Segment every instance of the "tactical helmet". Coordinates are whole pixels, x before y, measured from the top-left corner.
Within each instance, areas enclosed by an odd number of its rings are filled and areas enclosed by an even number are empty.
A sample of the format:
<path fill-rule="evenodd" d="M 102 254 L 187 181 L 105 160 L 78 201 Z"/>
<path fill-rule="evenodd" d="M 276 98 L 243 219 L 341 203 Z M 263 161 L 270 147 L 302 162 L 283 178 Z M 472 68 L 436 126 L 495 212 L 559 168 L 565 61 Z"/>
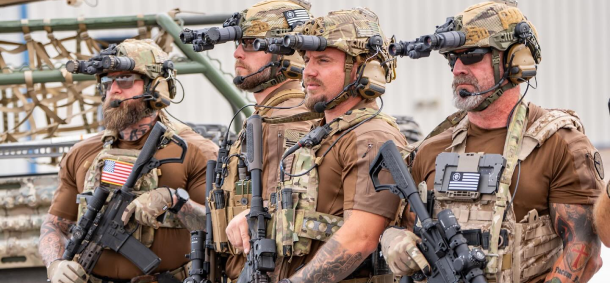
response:
<path fill-rule="evenodd" d="M 134 39 L 128 39 L 116 46 L 116 57 L 122 56 L 131 58 L 135 62 L 135 66 L 131 72 L 142 74 L 148 78 L 145 82 L 149 91 L 154 87 L 154 91 L 167 99 L 173 99 L 175 95 L 175 87 L 172 80 L 166 80 L 163 73 L 167 70 L 164 64 L 169 61 L 169 56 L 151 39 L 138 40 Z M 171 76 L 175 76 L 175 72 L 171 65 Z M 168 106 L 166 105 L 160 108 Z"/>
<path fill-rule="evenodd" d="M 367 99 L 374 99 L 385 92 L 385 84 L 390 82 L 396 77 L 395 72 L 396 64 L 388 52 L 388 45 L 394 41 L 386 38 L 381 28 L 377 15 L 369 9 L 357 7 L 349 10 L 341 10 L 331 12 L 325 16 L 314 19 L 302 26 L 301 31 L 303 35 L 317 36 L 326 39 L 326 48 L 331 47 L 339 49 L 347 54 L 344 70 L 346 74 L 344 84 L 344 88 L 352 83 L 350 75 L 354 63 L 366 64 L 362 77 L 366 77 L 365 84 L 355 86 L 358 93 Z M 347 99 L 348 95 L 342 94 L 343 98 L 338 98 L 327 105 L 326 109 L 330 109 Z M 299 54 L 304 55 L 304 51 L 300 50 Z"/>
<path fill-rule="evenodd" d="M 464 32 L 466 39 L 464 45 L 457 47 L 440 49 L 440 54 L 447 54 L 452 51 L 473 48 L 491 48 L 492 56 L 492 64 L 496 86 L 494 93 L 483 101 L 474 111 L 481 111 L 487 108 L 491 103 L 499 98 L 505 91 L 531 79 L 536 75 L 536 66 L 541 60 L 541 50 L 538 40 L 538 35 L 535 28 L 516 6 L 516 3 L 509 1 L 490 1 L 477 4 L 469 7 L 439 28 L 436 32 L 449 30 Z M 500 52 L 504 52 L 503 61 L 505 74 L 501 77 L 500 64 Z M 501 87 L 505 79 L 509 82 Z"/>
<path fill-rule="evenodd" d="M 302 0 L 266 0 L 256 4 L 240 13 L 237 13 L 231 18 L 226 21 L 224 25 L 238 24 L 242 30 L 242 39 L 255 38 L 279 37 L 292 32 L 294 28 L 313 18 L 309 10 L 312 6 L 308 1 Z M 297 77 L 293 74 L 280 73 L 268 81 L 247 91 L 256 92 L 260 92 L 267 88 L 278 84 L 289 78 L 296 79 L 300 79 L 300 72 Z M 290 62 L 290 65 L 302 69 L 304 65 L 302 57 L 297 54 L 287 55 L 279 55 L 273 54 L 271 61 L 277 61 Z M 273 66 L 271 69 L 271 74 L 277 74 L 279 66 Z M 291 66 L 284 66 L 284 69 L 290 70 Z"/>

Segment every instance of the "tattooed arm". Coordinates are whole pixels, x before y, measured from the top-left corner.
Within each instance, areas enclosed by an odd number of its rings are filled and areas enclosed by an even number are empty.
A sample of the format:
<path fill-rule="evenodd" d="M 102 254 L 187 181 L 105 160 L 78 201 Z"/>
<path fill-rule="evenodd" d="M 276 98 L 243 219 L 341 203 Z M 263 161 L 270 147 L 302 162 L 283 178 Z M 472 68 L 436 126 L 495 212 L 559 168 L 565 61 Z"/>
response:
<path fill-rule="evenodd" d="M 48 267 L 54 261 L 61 258 L 64 252 L 67 239 L 68 239 L 70 227 L 74 224 L 74 221 L 68 220 L 51 214 L 47 214 L 45 221 L 42 223 L 40 232 L 39 245 L 39 252 L 46 267 Z"/>
<path fill-rule="evenodd" d="M 326 282 L 337 282 L 343 279 L 352 273 L 366 258 L 370 254 L 377 248 L 380 236 L 387 224 L 387 219 L 381 216 L 363 211 L 353 210 L 349 210 L 344 213 L 345 223 L 319 250 L 311 261 L 290 278 L 293 283 Z"/>
<path fill-rule="evenodd" d="M 556 233 L 563 239 L 563 253 L 555 263 L 552 270 L 546 277 L 546 282 L 553 283 L 563 283 L 568 282 L 581 283 L 588 282 L 591 278 L 601 267 L 602 263 L 600 255 L 600 241 L 593 228 L 593 207 L 589 205 L 565 204 L 551 203 L 550 210 L 550 214 L 553 221 Z"/>
<path fill-rule="evenodd" d="M 205 206 L 197 203 L 189 199 L 183 206 L 177 214 L 177 218 L 180 220 L 184 227 L 190 231 L 199 230 L 205 230 L 206 218 L 206 213 Z M 177 198 L 174 194 L 174 200 L 176 204 Z"/>

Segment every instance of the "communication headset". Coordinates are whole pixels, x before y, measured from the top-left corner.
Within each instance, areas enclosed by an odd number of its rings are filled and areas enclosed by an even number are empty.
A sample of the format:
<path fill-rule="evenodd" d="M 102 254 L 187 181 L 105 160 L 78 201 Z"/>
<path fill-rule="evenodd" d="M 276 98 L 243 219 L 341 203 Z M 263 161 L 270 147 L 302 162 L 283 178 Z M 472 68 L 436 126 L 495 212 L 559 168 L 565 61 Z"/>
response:
<path fill-rule="evenodd" d="M 541 59 L 540 52 L 540 47 L 535 37 L 529 24 L 525 21 L 516 24 L 514 34 L 518 41 L 506 50 L 504 56 L 504 67 L 506 72 L 508 72 L 508 80 L 515 84 L 525 82 L 536 76 L 536 65 L 540 63 Z"/>

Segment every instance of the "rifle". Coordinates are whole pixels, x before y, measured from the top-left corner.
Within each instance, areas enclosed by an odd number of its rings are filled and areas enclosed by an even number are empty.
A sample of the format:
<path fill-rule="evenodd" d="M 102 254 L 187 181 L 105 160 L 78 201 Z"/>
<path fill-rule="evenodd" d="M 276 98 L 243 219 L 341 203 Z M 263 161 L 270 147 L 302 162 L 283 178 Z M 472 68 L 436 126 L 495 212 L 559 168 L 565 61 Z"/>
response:
<path fill-rule="evenodd" d="M 469 250 L 466 239 L 462 233 L 461 228 L 450 208 L 437 213 L 438 221 L 432 221 L 420 197 L 414 181 L 393 141 L 388 141 L 382 145 L 371 167 L 369 172 L 376 191 L 389 190 L 407 201 L 421 222 L 421 228 L 415 229 L 415 233 L 423 240 L 417 246 L 431 266 L 431 270 L 418 271 L 411 277 L 418 282 L 426 279 L 428 283 L 449 283 L 460 282 L 487 283 L 482 269 L 486 264 L 485 254 L 479 249 Z M 380 184 L 378 174 L 383 169 L 388 169 L 394 180 L 395 184 Z"/>
<path fill-rule="evenodd" d="M 131 235 L 136 229 L 129 231 L 125 228 L 121 217 L 128 204 L 132 202 L 135 196 L 132 192 L 133 187 L 138 179 L 145 174 L 165 163 L 183 163 L 187 149 L 187 144 L 178 135 L 166 136 L 167 128 L 158 121 L 153 128 L 134 164 L 131 173 L 122 188 L 114 192 L 104 211 L 101 210 L 110 192 L 108 188 L 100 186 L 95 189 L 93 194 L 83 195 L 87 200 L 87 208 L 85 214 L 71 230 L 72 235 L 66 246 L 63 259 L 72 260 L 76 254 L 80 254 L 78 261 L 88 274 L 93 270 L 104 248 L 108 248 L 122 255 L 129 260 L 143 272 L 147 274 L 156 269 L 162 260 L 149 249 Z M 183 148 L 180 157 L 157 160 L 153 156 L 160 147 L 172 142 Z M 164 219 L 165 213 L 156 219 Z"/>
<path fill-rule="evenodd" d="M 266 272 L 274 271 L 275 267 L 276 245 L 274 240 L 266 238 L 266 221 L 272 217 L 267 208 L 263 207 L 262 190 L 262 120 L 260 115 L 253 115 L 248 118 L 246 127 L 246 154 L 248 171 L 251 177 L 252 183 L 252 198 L 251 202 L 250 213 L 247 215 L 250 237 L 251 250 L 248 252 L 246 264 L 239 277 L 238 282 L 259 283 L 265 283 L 271 281 Z"/>
<path fill-rule="evenodd" d="M 189 272 L 190 277 L 187 278 L 182 282 L 187 283 L 210 283 L 209 277 L 210 273 L 210 252 L 214 249 L 212 237 L 212 222 L 210 209 L 208 204 L 209 200 L 208 197 L 214 186 L 214 179 L 215 169 L 217 162 L 213 160 L 209 160 L 207 163 L 206 172 L 206 199 L 205 203 L 206 215 L 206 231 L 196 230 L 198 231 L 191 231 L 191 253 L 185 256 L 191 260 L 191 268 Z M 205 242 L 201 240 L 205 238 Z"/>

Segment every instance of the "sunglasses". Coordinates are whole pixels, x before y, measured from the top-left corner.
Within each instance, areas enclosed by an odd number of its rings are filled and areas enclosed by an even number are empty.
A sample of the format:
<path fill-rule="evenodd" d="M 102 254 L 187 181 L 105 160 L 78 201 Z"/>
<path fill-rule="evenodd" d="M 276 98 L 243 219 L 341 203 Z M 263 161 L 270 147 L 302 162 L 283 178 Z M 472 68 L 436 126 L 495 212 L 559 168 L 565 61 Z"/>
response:
<path fill-rule="evenodd" d="M 450 52 L 445 54 L 446 59 L 449 61 L 449 65 L 453 68 L 458 58 L 465 65 L 469 65 L 474 64 L 479 62 L 483 59 L 485 54 L 491 52 L 491 48 L 477 48 L 475 49 L 471 49 L 464 52 L 458 53 Z"/>
<path fill-rule="evenodd" d="M 122 74 L 114 76 L 105 76 L 101 78 L 102 93 L 109 91 L 114 81 L 116 81 L 119 88 L 122 89 L 129 89 L 133 87 L 134 81 L 138 80 L 142 80 L 142 78 L 135 74 Z"/>
<path fill-rule="evenodd" d="M 240 44 L 244 50 L 244 51 L 249 52 L 254 52 L 256 51 L 254 48 L 253 44 L 256 39 L 257 38 L 243 38 L 239 40 L 236 40 L 235 43 L 235 47 L 238 48 Z"/>

